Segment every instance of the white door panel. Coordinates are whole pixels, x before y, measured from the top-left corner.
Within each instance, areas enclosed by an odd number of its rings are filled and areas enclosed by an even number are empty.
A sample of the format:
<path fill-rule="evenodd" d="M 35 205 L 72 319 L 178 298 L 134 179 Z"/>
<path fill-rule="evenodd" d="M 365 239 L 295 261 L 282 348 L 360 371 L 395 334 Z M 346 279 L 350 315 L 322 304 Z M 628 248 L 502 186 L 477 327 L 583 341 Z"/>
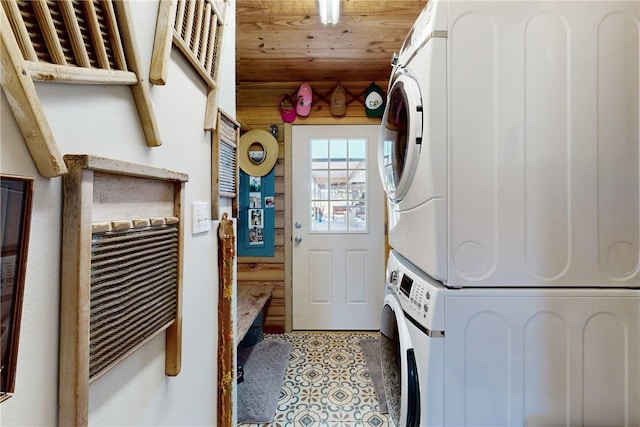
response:
<path fill-rule="evenodd" d="M 293 259 L 292 275 L 293 303 L 293 329 L 329 330 L 379 329 L 379 312 L 384 292 L 384 210 L 383 191 L 376 168 L 376 152 L 379 127 L 374 125 L 357 126 L 293 126 L 292 166 Z"/>

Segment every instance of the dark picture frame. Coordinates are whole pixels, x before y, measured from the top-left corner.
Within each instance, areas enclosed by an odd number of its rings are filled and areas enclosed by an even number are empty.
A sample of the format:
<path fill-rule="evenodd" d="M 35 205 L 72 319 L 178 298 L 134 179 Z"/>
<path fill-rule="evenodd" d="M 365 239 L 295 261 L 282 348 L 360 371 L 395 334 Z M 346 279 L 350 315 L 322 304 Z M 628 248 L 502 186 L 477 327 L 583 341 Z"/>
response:
<path fill-rule="evenodd" d="M 0 174 L 1 197 L 0 216 L 0 239 L 1 245 L 0 264 L 0 331 L 1 335 L 0 348 L 0 403 L 12 396 L 15 390 L 15 383 L 21 318 L 31 219 L 34 178 Z"/>

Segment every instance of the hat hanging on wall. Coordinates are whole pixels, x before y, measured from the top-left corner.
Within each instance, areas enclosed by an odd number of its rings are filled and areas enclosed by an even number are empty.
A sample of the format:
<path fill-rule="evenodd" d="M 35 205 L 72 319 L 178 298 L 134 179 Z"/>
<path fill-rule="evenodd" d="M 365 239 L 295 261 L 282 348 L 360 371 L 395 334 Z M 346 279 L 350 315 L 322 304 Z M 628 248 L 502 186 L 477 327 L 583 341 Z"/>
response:
<path fill-rule="evenodd" d="M 277 160 L 279 147 L 277 141 L 272 134 L 265 130 L 257 129 L 248 132 L 241 136 L 240 140 L 239 161 L 240 168 L 246 173 L 251 176 L 265 176 L 272 170 Z"/>
<path fill-rule="evenodd" d="M 282 120 L 286 123 L 291 123 L 295 121 L 296 115 L 296 105 L 293 100 L 289 94 L 284 94 L 280 101 L 280 112 Z"/>
<path fill-rule="evenodd" d="M 301 84 L 301 85 L 297 93 L 297 102 L 296 111 L 298 115 L 303 116 L 308 116 L 310 112 L 312 101 L 312 90 L 309 83 L 305 82 Z"/>
<path fill-rule="evenodd" d="M 346 111 L 346 94 L 344 89 L 340 82 L 338 82 L 332 93 L 331 98 L 331 105 L 330 110 L 332 115 L 337 116 L 343 116 Z"/>
<path fill-rule="evenodd" d="M 381 88 L 373 82 L 372 82 L 370 86 L 366 89 L 365 94 L 365 101 L 364 103 L 366 115 L 369 117 L 380 117 L 383 115 L 385 106 L 385 95 Z"/>

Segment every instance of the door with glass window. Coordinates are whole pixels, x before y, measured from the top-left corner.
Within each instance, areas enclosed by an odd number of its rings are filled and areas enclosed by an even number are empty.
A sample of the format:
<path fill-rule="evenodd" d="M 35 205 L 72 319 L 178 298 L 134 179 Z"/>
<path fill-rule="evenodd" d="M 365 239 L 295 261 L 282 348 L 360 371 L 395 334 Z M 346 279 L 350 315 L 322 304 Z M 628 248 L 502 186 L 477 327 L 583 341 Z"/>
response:
<path fill-rule="evenodd" d="M 384 194 L 377 170 L 376 154 L 379 126 L 371 125 L 327 126 L 292 126 L 292 231 L 293 241 L 292 268 L 292 305 L 294 329 L 327 330 L 379 329 L 379 311 L 384 295 Z"/>

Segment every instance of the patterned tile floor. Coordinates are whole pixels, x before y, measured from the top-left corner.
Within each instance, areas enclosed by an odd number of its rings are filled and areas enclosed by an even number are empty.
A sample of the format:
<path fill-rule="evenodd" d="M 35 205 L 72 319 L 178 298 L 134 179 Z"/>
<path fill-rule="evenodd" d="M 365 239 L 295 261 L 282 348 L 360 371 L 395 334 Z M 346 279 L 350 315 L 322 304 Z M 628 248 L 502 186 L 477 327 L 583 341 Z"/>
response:
<path fill-rule="evenodd" d="M 279 399 L 274 421 L 269 424 L 238 424 L 243 427 L 379 427 L 391 425 L 388 415 L 378 412 L 378 399 L 358 340 L 364 338 L 376 338 L 380 334 L 368 332 L 294 332 L 280 335 L 265 335 L 265 340 L 275 339 L 290 342 L 293 346 Z"/>

